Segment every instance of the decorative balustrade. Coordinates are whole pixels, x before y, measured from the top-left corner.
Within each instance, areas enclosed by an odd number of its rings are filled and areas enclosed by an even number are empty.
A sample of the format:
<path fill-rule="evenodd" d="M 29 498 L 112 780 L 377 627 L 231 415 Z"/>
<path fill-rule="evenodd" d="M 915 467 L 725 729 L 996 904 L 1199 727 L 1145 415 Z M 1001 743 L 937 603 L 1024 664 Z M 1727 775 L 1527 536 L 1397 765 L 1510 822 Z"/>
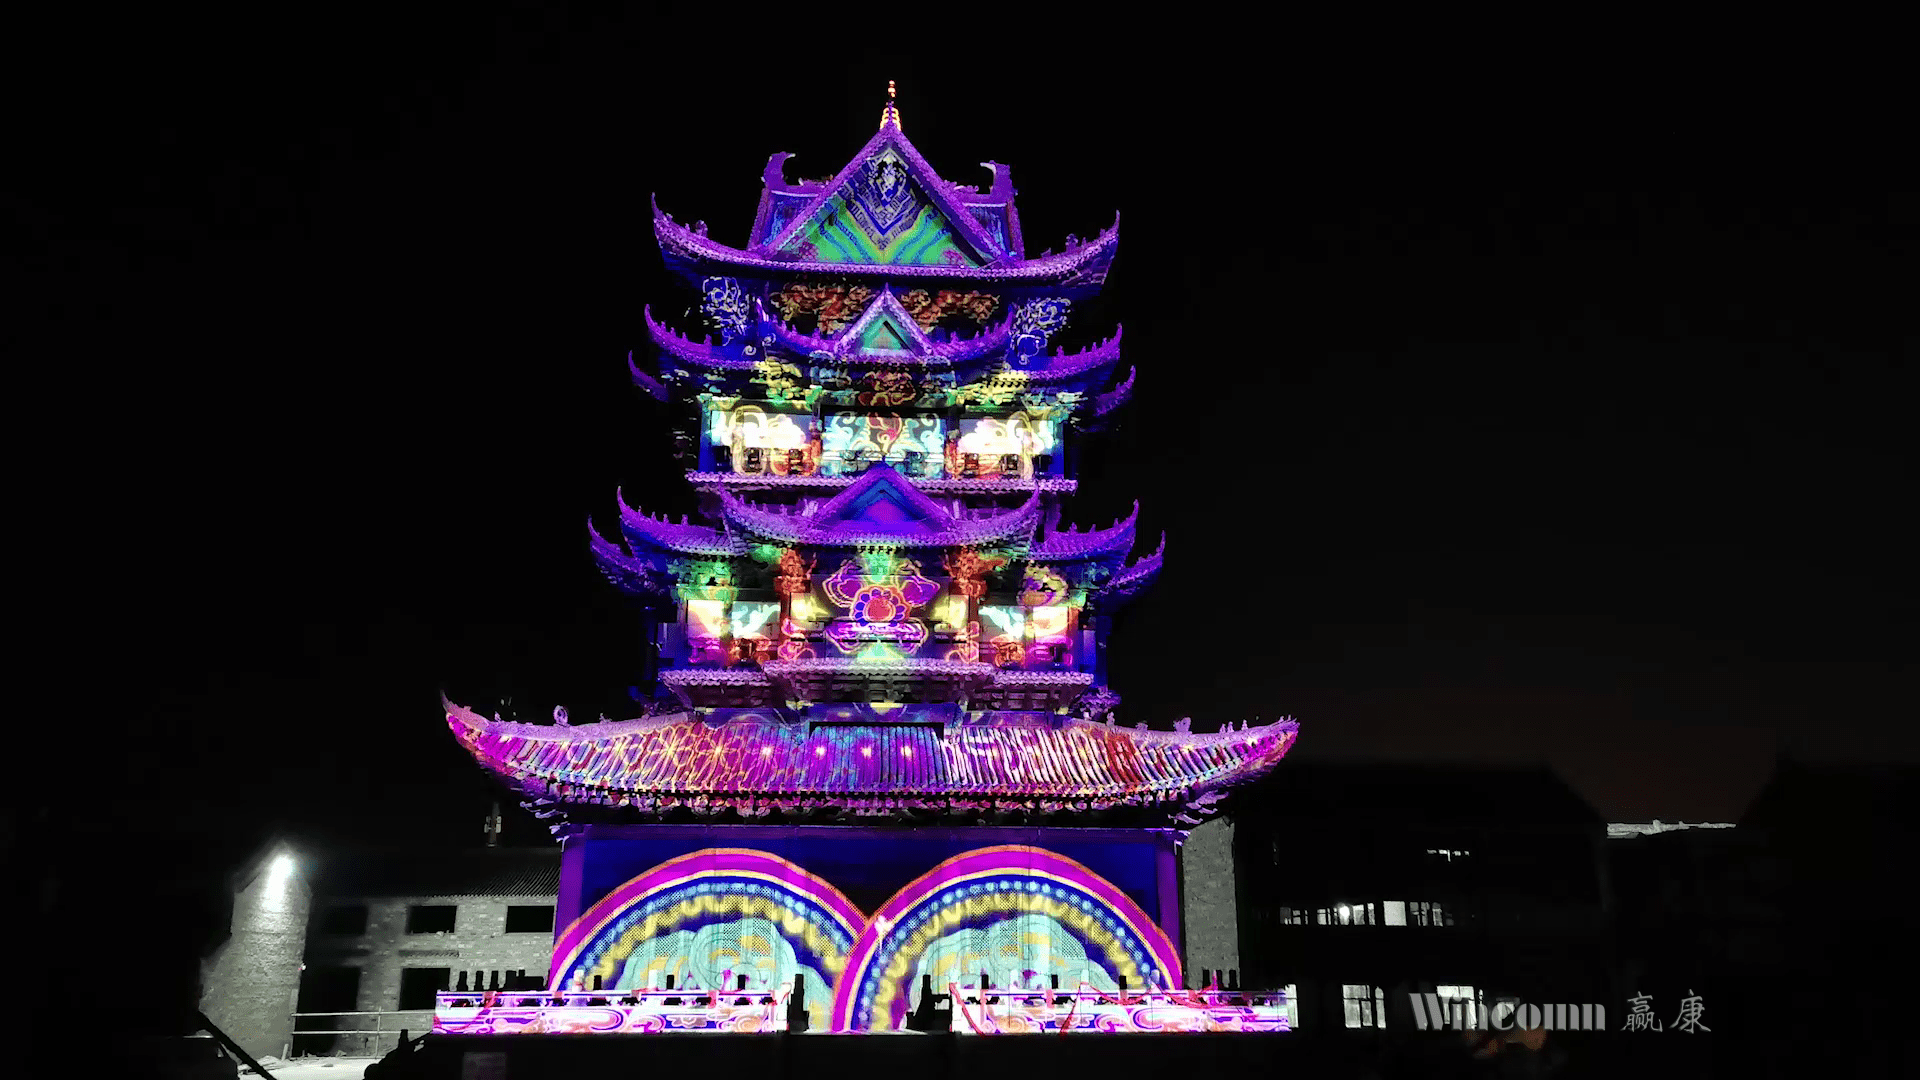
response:
<path fill-rule="evenodd" d="M 482 1035 L 540 1034 L 636 1034 L 674 1032 L 741 1033 L 786 1032 L 790 990 L 777 992 L 742 990 L 649 990 L 440 992 L 436 997 L 432 1031 L 437 1034 Z"/>
<path fill-rule="evenodd" d="M 778 638 L 689 636 L 686 661 L 680 664 L 669 663 L 668 667 L 711 668 L 757 667 L 774 660 L 827 651 L 827 638 L 824 632 L 814 631 Z M 980 645 L 980 661 L 1008 671 L 1069 672 L 1078 670 L 1073 647 L 1070 643 L 1052 642 L 996 641 Z M 938 631 L 918 648 L 902 651 L 900 657 L 945 658 L 960 642 L 951 632 Z M 840 636 L 839 641 L 855 652 L 868 645 L 883 644 L 898 649 L 898 641 L 893 638 L 850 633 Z"/>
<path fill-rule="evenodd" d="M 884 462 L 909 478 L 925 480 L 960 479 L 1029 480 L 1054 477 L 1055 454 L 993 453 L 959 453 L 950 462 L 943 455 L 921 451 L 902 451 L 883 454 L 864 450 L 817 453 L 809 448 L 747 447 L 736 453 L 727 447 L 714 447 L 714 472 L 734 476 L 832 477 L 849 478 L 859 476 L 874 464 Z"/>
<path fill-rule="evenodd" d="M 432 1029 L 437 1034 L 486 1035 L 535 1034 L 633 1034 L 679 1032 L 734 1033 L 785 1033 L 788 1029 L 789 991 L 666 990 L 441 992 L 437 996 Z M 1116 1033 L 1159 1034 L 1215 1032 L 1273 1033 L 1290 1031 L 1286 995 L 1278 991 L 1168 990 L 1106 993 L 1082 982 L 1079 990 L 1067 991 L 948 985 L 952 1032 L 966 1035 Z"/>
<path fill-rule="evenodd" d="M 949 985 L 947 993 L 952 1004 L 951 1030 L 957 1034 L 980 1035 L 1011 1034 L 1265 1032 L 1290 1031 L 1286 995 L 1279 991 L 1256 992 L 1210 989 L 1105 993 L 1083 982 L 1076 991 L 1038 990 Z"/>

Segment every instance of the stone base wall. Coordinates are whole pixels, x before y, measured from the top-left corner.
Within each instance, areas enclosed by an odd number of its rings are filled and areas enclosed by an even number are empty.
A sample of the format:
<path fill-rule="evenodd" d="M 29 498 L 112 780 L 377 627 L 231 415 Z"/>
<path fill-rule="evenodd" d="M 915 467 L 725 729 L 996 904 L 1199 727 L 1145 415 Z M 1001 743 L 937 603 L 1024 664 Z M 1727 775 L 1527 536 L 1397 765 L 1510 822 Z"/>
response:
<path fill-rule="evenodd" d="M 1233 851 L 1233 825 L 1224 819 L 1211 819 L 1192 830 L 1181 850 L 1183 883 L 1183 926 L 1185 941 L 1185 963 L 1191 983 L 1199 985 L 1203 969 L 1240 970 L 1240 958 Z"/>

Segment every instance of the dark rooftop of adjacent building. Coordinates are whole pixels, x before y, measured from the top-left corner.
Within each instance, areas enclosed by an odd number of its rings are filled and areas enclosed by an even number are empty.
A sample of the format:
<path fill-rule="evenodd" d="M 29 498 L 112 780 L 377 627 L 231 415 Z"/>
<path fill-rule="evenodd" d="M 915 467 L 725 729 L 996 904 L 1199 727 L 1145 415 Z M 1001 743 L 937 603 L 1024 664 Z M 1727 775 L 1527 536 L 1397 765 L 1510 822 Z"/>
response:
<path fill-rule="evenodd" d="M 558 893 L 561 851 L 557 845 L 543 848 L 504 847 L 432 851 L 413 849 L 343 851 L 321 858 L 311 878 L 316 893 L 338 897 L 451 896 L 550 896 Z"/>
<path fill-rule="evenodd" d="M 1258 813 L 1267 808 L 1291 817 L 1387 818 L 1438 825 L 1605 828 L 1604 818 L 1547 766 L 1490 766 L 1419 762 L 1337 761 L 1291 761 L 1248 789 L 1235 809 Z"/>

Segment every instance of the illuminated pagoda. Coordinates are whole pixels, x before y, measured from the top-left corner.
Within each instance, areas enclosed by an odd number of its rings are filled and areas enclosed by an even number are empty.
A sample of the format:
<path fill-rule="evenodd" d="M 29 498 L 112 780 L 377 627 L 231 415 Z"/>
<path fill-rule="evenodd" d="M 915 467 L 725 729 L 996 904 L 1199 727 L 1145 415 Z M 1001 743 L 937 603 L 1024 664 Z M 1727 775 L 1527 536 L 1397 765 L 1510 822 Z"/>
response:
<path fill-rule="evenodd" d="M 1119 726 L 1104 661 L 1110 615 L 1158 573 L 1165 538 L 1141 556 L 1135 513 L 1098 528 L 1062 525 L 1063 501 L 1076 490 L 1069 433 L 1097 429 L 1128 400 L 1134 373 L 1119 374 L 1120 332 L 1078 352 L 1048 347 L 1075 305 L 1099 290 L 1116 253 L 1117 227 L 1028 258 L 1007 168 L 990 163 L 986 188 L 944 182 L 906 139 L 891 88 L 877 134 L 828 181 L 788 181 L 784 153 L 772 156 L 747 245 L 732 248 L 654 208 L 655 235 L 668 266 L 701 296 L 702 332 L 645 315 L 658 366 L 630 363 L 636 385 L 687 415 L 702 521 L 651 516 L 621 499 L 618 534 L 590 529 L 593 555 L 610 581 L 642 601 L 657 650 L 662 705 L 633 720 L 531 726 L 446 707 L 458 740 L 551 824 L 565 846 L 551 986 L 682 987 L 780 991 L 803 975 L 809 1027 L 833 1031 L 901 1028 L 927 986 L 1087 986 L 1100 993 L 1182 985 L 1177 844 L 1229 788 L 1271 769 L 1296 737 L 1292 722 L 1201 733 Z"/>

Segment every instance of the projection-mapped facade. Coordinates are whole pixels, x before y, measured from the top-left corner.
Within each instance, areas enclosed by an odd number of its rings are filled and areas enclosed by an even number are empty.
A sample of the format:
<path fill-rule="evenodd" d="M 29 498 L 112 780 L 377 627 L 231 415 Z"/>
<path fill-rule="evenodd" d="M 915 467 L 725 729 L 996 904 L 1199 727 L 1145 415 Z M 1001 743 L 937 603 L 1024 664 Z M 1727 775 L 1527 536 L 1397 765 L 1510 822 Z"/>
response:
<path fill-rule="evenodd" d="M 1271 769 L 1296 738 L 1291 722 L 1203 734 L 1118 726 L 1103 651 L 1112 613 L 1156 576 L 1165 539 L 1140 556 L 1134 513 L 1099 528 L 1063 525 L 1063 502 L 1075 492 L 1074 436 L 1101 427 L 1127 400 L 1135 378 L 1118 374 L 1120 332 L 1077 352 L 1050 346 L 1078 304 L 1101 288 L 1118 243 L 1115 228 L 1037 257 L 1027 256 L 1008 169 L 993 164 L 984 189 L 944 182 L 908 141 L 891 100 L 873 139 L 831 180 L 790 181 L 774 155 L 746 247 L 729 247 L 655 209 L 655 233 L 667 264 L 699 296 L 700 330 L 645 316 L 658 365 L 632 365 L 636 385 L 681 412 L 703 519 L 669 520 L 621 503 L 618 532 L 591 531 L 591 551 L 608 578 L 644 605 L 673 704 L 631 720 L 574 726 L 506 723 L 449 703 L 446 717 L 459 741 L 554 824 L 564 849 L 552 986 L 695 992 L 754 1006 L 801 983 L 812 1030 L 900 1028 L 927 987 L 1088 987 L 1124 1003 L 1126 988 L 1182 987 L 1176 841 L 1228 787 Z M 764 1022 L 747 1008 L 727 1024 L 749 1030 Z"/>

